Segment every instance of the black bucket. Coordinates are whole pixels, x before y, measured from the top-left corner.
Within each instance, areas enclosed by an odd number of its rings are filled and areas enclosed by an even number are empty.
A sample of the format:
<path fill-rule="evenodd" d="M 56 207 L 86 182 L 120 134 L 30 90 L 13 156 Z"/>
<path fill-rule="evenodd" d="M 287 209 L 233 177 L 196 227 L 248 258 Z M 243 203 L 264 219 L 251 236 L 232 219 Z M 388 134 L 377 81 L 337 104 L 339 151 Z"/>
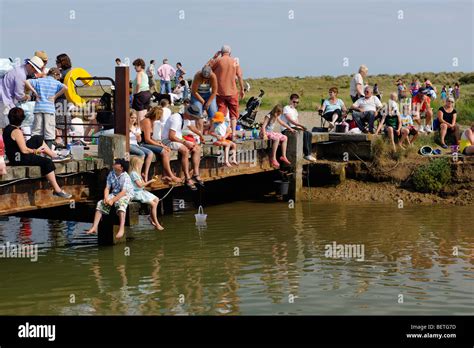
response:
<path fill-rule="evenodd" d="M 289 190 L 289 182 L 287 181 L 277 180 L 273 182 L 279 185 L 277 192 L 281 195 L 287 195 Z"/>
<path fill-rule="evenodd" d="M 345 125 L 341 125 L 339 124 L 335 126 L 335 132 L 338 133 L 345 133 L 346 129 L 346 126 Z"/>
<path fill-rule="evenodd" d="M 312 132 L 322 133 L 326 133 L 330 130 L 328 128 L 324 127 L 313 127 L 312 130 Z"/>

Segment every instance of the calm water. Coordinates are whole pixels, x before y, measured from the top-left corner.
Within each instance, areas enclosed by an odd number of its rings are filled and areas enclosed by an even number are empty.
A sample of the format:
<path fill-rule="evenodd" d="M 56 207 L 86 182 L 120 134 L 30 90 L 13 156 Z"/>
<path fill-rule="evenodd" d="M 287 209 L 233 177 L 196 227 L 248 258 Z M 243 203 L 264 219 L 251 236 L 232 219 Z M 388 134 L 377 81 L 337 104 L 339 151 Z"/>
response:
<path fill-rule="evenodd" d="M 408 207 L 398 209 L 394 206 L 302 203 L 291 209 L 282 203 L 237 202 L 207 208 L 208 220 L 207 228 L 196 229 L 193 212 L 184 212 L 163 217 L 165 232 L 151 231 L 144 217 L 126 245 L 97 248 L 94 238 L 83 234 L 88 224 L 18 218 L 0 223 L 0 243 L 34 243 L 40 245 L 38 262 L 25 259 L 0 259 L 0 315 L 36 314 L 147 314 L 189 315 L 288 314 L 474 314 L 474 230 L 472 226 L 472 207 Z M 324 246 L 333 243 L 364 244 L 365 260 L 327 258 Z M 452 256 L 454 247 L 459 249 L 459 257 Z M 130 247 L 130 256 L 125 256 L 125 246 Z M 399 294 L 403 294 L 403 304 L 398 303 Z M 76 303 L 70 303 L 72 294 Z"/>

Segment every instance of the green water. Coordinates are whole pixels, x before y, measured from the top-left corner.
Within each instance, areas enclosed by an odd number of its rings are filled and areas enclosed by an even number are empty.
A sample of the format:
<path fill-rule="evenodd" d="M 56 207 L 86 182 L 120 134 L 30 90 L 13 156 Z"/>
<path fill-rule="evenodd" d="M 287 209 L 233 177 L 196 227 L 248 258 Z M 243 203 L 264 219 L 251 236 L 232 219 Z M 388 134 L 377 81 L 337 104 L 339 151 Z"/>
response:
<path fill-rule="evenodd" d="M 11 217 L 8 222 L 0 222 L 0 243 L 33 243 L 39 246 L 39 260 L 0 258 L 0 315 L 45 314 L 73 315 L 136 314 L 154 315 L 158 314 L 177 315 L 336 314 L 346 315 L 393 314 L 397 315 L 474 314 L 474 300 L 474 229 L 472 225 L 472 207 L 407 207 L 398 210 L 396 205 L 339 204 L 301 203 L 291 209 L 283 203 L 237 202 L 207 208 L 207 228 L 196 228 L 192 211 L 163 216 L 162 221 L 166 229 L 163 233 L 150 230 L 145 217 L 141 217 L 141 224 L 133 229 L 133 238 L 123 245 L 111 247 L 97 247 L 95 238 L 83 234 L 88 224 Z M 325 244 L 339 243 L 364 245 L 364 262 L 353 258 L 336 259 L 325 256 Z"/>

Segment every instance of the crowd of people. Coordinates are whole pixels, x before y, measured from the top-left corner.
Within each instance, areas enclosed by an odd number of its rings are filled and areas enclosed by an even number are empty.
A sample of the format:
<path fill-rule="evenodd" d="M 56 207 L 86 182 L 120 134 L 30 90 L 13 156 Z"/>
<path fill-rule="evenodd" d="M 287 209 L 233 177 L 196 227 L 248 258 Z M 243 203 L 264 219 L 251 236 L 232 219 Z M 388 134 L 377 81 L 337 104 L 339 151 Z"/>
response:
<path fill-rule="evenodd" d="M 245 97 L 243 74 L 238 60 L 231 55 L 231 47 L 225 44 L 194 75 L 190 84 L 186 77 L 187 73 L 180 61 L 173 67 L 165 57 L 157 69 L 152 59 L 147 67 L 143 58 L 136 58 L 132 64 L 136 74 L 131 82 L 130 143 L 130 163 L 122 159 L 116 161 L 108 177 L 103 199 L 98 204 L 94 223 L 88 233 L 95 233 L 102 214 L 107 214 L 114 205 L 120 218 L 120 228 L 116 238 L 122 237 L 125 214 L 129 201 L 136 200 L 150 205 L 150 223 L 158 230 L 163 229 L 156 216 L 158 198 L 144 189 L 158 179 L 149 175 L 154 155 L 162 162 L 163 171 L 162 180 L 171 184 L 182 183 L 192 191 L 204 188 L 204 182 L 200 175 L 201 150 L 205 135 L 210 135 L 212 144 L 224 149 L 224 165 L 230 167 L 239 165 L 236 157 L 238 144 L 237 123 L 239 116 L 239 101 Z M 378 134 L 383 131 L 394 149 L 411 145 L 420 133 L 431 133 L 434 129 L 439 131 L 441 146 L 447 148 L 446 140 L 449 134 L 464 155 L 474 154 L 474 124 L 461 134 L 454 105 L 460 97 L 460 85 L 456 83 L 454 88 L 443 86 L 439 95 L 444 102 L 435 115 L 430 102 L 437 97 L 436 87 L 427 79 L 422 83 L 414 78 L 408 89 L 400 78 L 396 84 L 397 90 L 390 93 L 388 103 L 382 103 L 382 93 L 377 83 L 373 87 L 364 82 L 368 74 L 368 68 L 362 65 L 350 81 L 350 97 L 353 104 L 348 108 L 339 97 L 338 87 L 330 87 L 328 96 L 318 109 L 322 119 L 329 124 L 330 131 Z M 69 105 L 64 97 L 68 89 L 63 80 L 72 68 L 71 60 L 66 53 L 56 56 L 56 67 L 47 68 L 48 56 L 44 51 L 37 51 L 31 58 L 6 73 L 0 80 L 0 126 L 3 131 L 3 140 L 10 165 L 38 165 L 53 188 L 54 195 L 64 198 L 72 197 L 58 186 L 54 172 L 56 162 L 65 160 L 54 149 L 59 147 L 66 121 L 70 123 Z M 299 119 L 298 108 L 301 96 L 292 92 L 287 106 L 275 105 L 263 119 L 259 137 L 272 142 L 269 158 L 273 168 L 291 164 L 286 155 L 288 135 L 300 131 L 303 135 L 303 156 L 309 162 L 317 161 L 312 155 L 312 134 Z M 105 93 L 98 103 L 100 109 L 86 131 L 80 131 L 76 137 L 87 136 L 91 130 L 99 134 L 113 133 L 113 115 L 110 94 Z M 21 128 L 26 116 L 22 103 L 35 99 L 31 135 L 25 136 Z M 170 159 L 172 150 L 178 153 L 184 178 L 175 175 L 171 168 Z M 177 101 L 181 102 L 181 110 L 173 113 L 171 107 Z M 118 57 L 115 64 L 125 66 Z M 161 97 L 152 101 L 155 92 Z M 62 102 L 62 112 L 58 112 L 58 107 Z M 352 121 L 347 117 L 352 112 Z M 281 155 L 277 156 L 279 147 Z"/>
<path fill-rule="evenodd" d="M 377 85 L 371 86 L 363 82 L 368 74 L 368 69 L 365 65 L 361 65 L 358 72 L 352 78 L 350 82 L 350 97 L 353 104 L 347 109 L 342 99 L 338 98 L 338 90 L 335 86 L 329 89 L 329 97 L 323 101 L 318 110 L 322 118 L 328 122 L 330 131 L 357 133 L 366 133 L 379 134 L 382 130 L 388 138 L 395 152 L 397 147 L 404 148 L 405 144 L 411 145 L 420 133 L 431 133 L 438 130 L 441 148 L 448 148 L 446 141 L 448 134 L 454 145 L 460 144 L 461 140 L 460 128 L 457 122 L 457 112 L 453 105 L 460 97 L 460 83 L 454 83 L 454 88 L 442 86 L 441 99 L 443 103 L 435 114 L 431 105 L 432 100 L 437 99 L 437 89 L 428 78 L 422 83 L 415 77 L 408 89 L 401 78 L 396 83 L 397 90 L 390 93 L 387 103 L 381 102 L 382 94 Z M 352 111 L 352 120 L 347 119 L 348 113 Z M 468 148 L 464 154 L 471 153 Z"/>

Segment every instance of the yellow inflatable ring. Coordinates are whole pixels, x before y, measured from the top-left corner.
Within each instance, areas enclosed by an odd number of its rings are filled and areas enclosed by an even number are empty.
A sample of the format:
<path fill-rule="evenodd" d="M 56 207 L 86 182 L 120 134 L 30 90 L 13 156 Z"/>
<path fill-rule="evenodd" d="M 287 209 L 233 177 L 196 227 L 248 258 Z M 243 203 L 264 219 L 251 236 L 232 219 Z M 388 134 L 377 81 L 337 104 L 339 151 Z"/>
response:
<path fill-rule="evenodd" d="M 77 94 L 76 91 L 75 81 L 79 78 L 92 77 L 85 69 L 81 68 L 74 68 L 69 71 L 66 75 L 64 79 L 64 83 L 68 88 L 65 93 L 67 100 L 77 106 L 83 106 L 87 101 Z M 93 80 L 80 80 L 84 85 L 91 86 L 93 85 Z"/>

